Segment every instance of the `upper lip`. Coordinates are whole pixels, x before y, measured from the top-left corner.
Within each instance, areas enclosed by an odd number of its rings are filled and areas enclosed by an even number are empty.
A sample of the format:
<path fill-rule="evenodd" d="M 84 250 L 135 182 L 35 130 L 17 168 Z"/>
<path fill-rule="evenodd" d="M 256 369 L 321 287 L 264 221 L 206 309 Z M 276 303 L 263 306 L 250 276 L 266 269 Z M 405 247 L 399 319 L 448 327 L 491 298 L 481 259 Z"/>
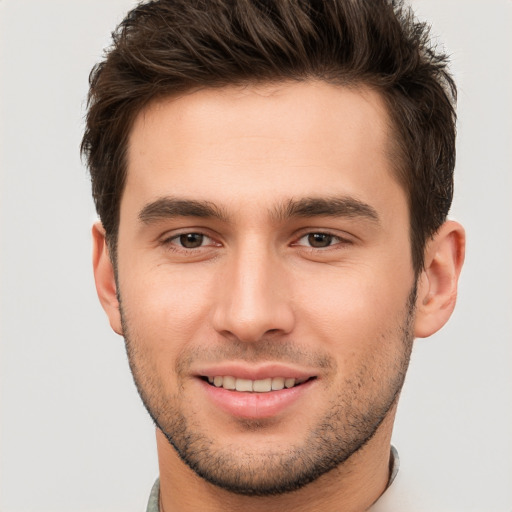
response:
<path fill-rule="evenodd" d="M 198 368 L 194 373 L 200 377 L 231 376 L 237 378 L 253 380 L 259 380 L 276 377 L 303 379 L 307 379 L 316 376 L 315 372 L 311 371 L 280 363 L 267 363 L 256 365 L 251 365 L 240 363 L 229 362 L 212 365 L 206 365 Z"/>

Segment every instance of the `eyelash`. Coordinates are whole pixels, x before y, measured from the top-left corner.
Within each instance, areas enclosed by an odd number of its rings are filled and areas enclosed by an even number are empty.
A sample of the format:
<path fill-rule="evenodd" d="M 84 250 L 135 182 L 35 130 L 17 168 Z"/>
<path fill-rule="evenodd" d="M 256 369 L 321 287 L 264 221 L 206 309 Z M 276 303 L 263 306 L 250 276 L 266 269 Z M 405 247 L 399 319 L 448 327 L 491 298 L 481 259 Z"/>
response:
<path fill-rule="evenodd" d="M 338 245 L 346 245 L 352 243 L 347 239 L 333 234 L 329 232 L 319 231 L 311 231 L 304 234 L 295 242 L 291 245 L 297 246 L 301 246 L 305 247 L 309 250 L 318 251 L 327 250 L 332 247 Z M 331 243 L 329 245 L 322 247 L 315 247 L 311 245 L 304 246 L 298 242 L 302 240 L 311 237 L 318 236 L 322 237 L 327 237 Z M 311 240 L 308 241 L 311 243 Z"/>
<path fill-rule="evenodd" d="M 222 244 L 214 242 L 213 238 L 204 233 L 197 231 L 190 231 L 177 234 L 163 240 L 162 244 L 171 250 L 178 252 L 191 253 L 189 252 L 214 246 L 219 248 Z M 291 246 L 298 246 L 310 251 L 324 251 L 328 250 L 334 246 L 340 245 L 342 246 L 352 244 L 352 242 L 346 238 L 344 238 L 329 232 L 319 231 L 309 231 L 303 234 L 292 243 Z M 317 247 L 300 243 L 304 239 L 315 236 L 326 237 L 329 239 L 329 245 L 322 247 Z M 202 237 L 201 245 L 194 247 L 185 247 L 175 242 L 180 240 L 183 236 L 191 236 L 193 235 Z M 212 242 L 205 245 L 204 242 L 209 240 Z M 308 243 L 312 243 L 310 239 Z"/>
<path fill-rule="evenodd" d="M 177 234 L 163 240 L 162 244 L 171 250 L 179 252 L 184 252 L 188 253 L 195 250 L 211 246 L 221 246 L 220 242 L 216 244 L 212 238 L 204 233 L 199 232 L 195 231 L 190 231 Z M 185 247 L 182 245 L 178 245 L 178 243 L 174 243 L 175 241 L 179 241 L 182 237 L 189 236 L 194 235 L 202 237 L 201 245 L 197 247 Z M 215 243 L 214 244 L 202 245 L 205 239 Z"/>

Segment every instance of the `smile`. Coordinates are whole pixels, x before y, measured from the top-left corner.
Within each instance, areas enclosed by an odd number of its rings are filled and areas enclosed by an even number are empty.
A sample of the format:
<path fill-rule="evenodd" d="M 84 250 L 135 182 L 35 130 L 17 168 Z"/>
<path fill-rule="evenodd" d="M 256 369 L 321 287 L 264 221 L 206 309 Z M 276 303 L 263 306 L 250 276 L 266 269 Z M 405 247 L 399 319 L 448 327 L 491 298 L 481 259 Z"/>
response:
<path fill-rule="evenodd" d="M 212 385 L 219 388 L 223 388 L 227 390 L 242 392 L 263 393 L 267 393 L 273 391 L 277 391 L 285 389 L 289 389 L 304 383 L 312 378 L 293 378 L 277 377 L 254 380 L 241 378 L 236 378 L 232 376 L 209 376 L 204 378 Z"/>

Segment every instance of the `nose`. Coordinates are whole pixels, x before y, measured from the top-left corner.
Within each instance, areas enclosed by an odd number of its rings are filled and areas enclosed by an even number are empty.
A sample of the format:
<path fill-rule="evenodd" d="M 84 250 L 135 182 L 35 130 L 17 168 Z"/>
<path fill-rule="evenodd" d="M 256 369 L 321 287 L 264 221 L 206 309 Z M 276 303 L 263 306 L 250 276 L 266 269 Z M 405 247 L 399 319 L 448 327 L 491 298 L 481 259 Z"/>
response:
<path fill-rule="evenodd" d="M 286 274 L 277 257 L 272 257 L 271 251 L 265 250 L 241 250 L 231 256 L 220 278 L 222 281 L 219 286 L 213 320 L 215 330 L 226 337 L 234 337 L 241 341 L 248 342 L 255 342 L 271 335 L 288 334 L 293 330 L 295 319 L 291 302 L 291 295 L 286 283 Z"/>

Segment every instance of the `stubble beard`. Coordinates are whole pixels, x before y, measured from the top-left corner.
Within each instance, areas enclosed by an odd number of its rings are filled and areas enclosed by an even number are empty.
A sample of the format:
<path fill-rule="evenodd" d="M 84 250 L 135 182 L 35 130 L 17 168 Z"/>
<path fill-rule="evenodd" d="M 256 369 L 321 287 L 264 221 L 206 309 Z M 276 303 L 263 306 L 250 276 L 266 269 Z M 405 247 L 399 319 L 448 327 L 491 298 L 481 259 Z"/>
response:
<path fill-rule="evenodd" d="M 413 342 L 412 330 L 416 295 L 416 287 L 412 288 L 402 320 L 392 335 L 401 337 L 402 349 L 392 363 L 393 369 L 387 372 L 385 381 L 380 383 L 378 394 L 368 397 L 360 394 L 365 382 L 374 377 L 367 367 L 361 368 L 356 378 L 351 381 L 347 380 L 341 384 L 337 398 L 332 401 L 325 414 L 308 433 L 303 441 L 284 450 L 267 451 L 263 453 L 252 453 L 249 445 L 244 453 L 239 445 L 220 444 L 206 434 L 187 409 L 187 401 L 183 395 L 183 390 L 179 389 L 170 397 L 164 392 L 163 387 L 156 379 L 151 362 L 145 358 L 140 341 L 131 336 L 129 324 L 119 301 L 129 363 L 136 386 L 144 405 L 157 427 L 165 436 L 184 463 L 203 479 L 214 485 L 240 495 L 257 496 L 267 496 L 278 495 L 300 489 L 326 473 L 341 465 L 368 443 L 397 402 L 408 366 Z M 239 421 L 240 430 L 253 431 L 261 434 L 266 429 L 272 430 L 272 421 L 246 421 Z M 280 349 L 264 342 L 260 347 L 268 347 L 274 358 Z"/>

